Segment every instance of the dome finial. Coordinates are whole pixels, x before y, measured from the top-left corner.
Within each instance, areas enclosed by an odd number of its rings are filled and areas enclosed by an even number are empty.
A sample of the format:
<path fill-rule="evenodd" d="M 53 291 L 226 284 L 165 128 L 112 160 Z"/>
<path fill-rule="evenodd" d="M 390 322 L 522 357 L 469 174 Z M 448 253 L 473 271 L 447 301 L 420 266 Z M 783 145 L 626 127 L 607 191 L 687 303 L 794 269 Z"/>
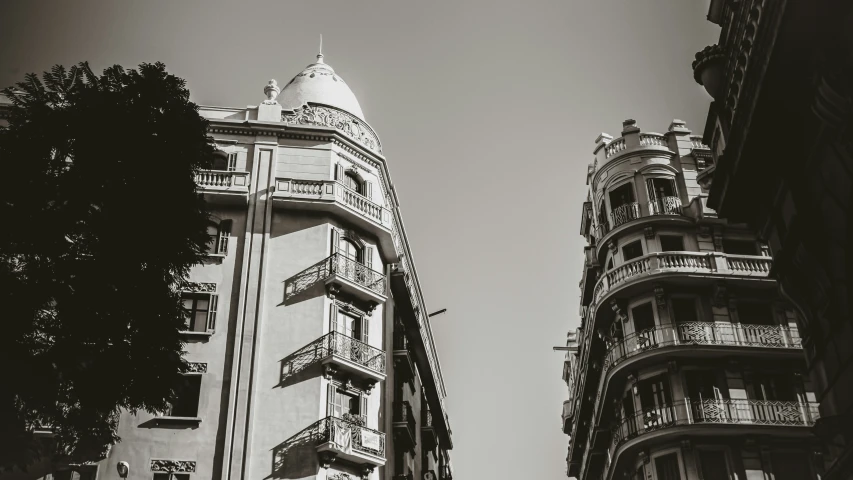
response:
<path fill-rule="evenodd" d="M 322 48 L 323 43 L 322 34 L 320 34 L 320 42 L 319 51 L 317 57 L 317 62 L 315 63 L 324 63 L 323 59 Z"/>

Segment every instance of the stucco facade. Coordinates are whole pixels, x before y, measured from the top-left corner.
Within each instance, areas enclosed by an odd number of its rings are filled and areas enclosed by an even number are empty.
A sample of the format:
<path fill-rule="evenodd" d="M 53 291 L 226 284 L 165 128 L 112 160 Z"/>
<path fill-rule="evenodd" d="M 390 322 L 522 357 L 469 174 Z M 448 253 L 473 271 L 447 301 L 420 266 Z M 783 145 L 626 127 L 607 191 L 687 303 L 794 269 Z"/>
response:
<path fill-rule="evenodd" d="M 562 429 L 570 437 L 567 475 L 584 480 L 626 478 L 651 480 L 756 478 L 815 479 L 821 470 L 814 454 L 810 428 L 818 417 L 812 384 L 807 376 L 793 307 L 778 295 L 775 281 L 768 277 L 772 262 L 766 248 L 744 225 L 729 223 L 707 207 L 707 190 L 696 179 L 713 164 L 710 150 L 680 121 L 674 120 L 664 134 L 641 131 L 633 120 L 625 120 L 620 139 L 602 133 L 596 141 L 595 160 L 587 172 L 588 197 L 583 206 L 580 232 L 588 242 L 581 291 L 581 327 L 568 334 L 563 377 L 569 389 L 569 399 L 563 404 Z"/>
<path fill-rule="evenodd" d="M 189 314 L 185 333 L 186 357 L 193 367 L 184 392 L 166 415 L 122 413 L 118 433 L 122 439 L 101 462 L 54 473 L 48 477 L 115 478 L 119 461 L 130 464 L 127 480 L 252 479 L 452 479 L 450 424 L 444 407 L 445 389 L 426 310 L 394 191 L 378 137 L 367 123 L 353 94 L 321 56 L 282 90 L 273 80 L 263 90 L 267 97 L 260 105 L 243 108 L 201 107 L 199 112 L 208 119 L 218 154 L 212 170 L 200 172 L 196 180 L 212 211 L 210 252 L 203 264 L 192 268 L 184 302 Z M 277 102 L 280 92 L 289 105 Z"/>

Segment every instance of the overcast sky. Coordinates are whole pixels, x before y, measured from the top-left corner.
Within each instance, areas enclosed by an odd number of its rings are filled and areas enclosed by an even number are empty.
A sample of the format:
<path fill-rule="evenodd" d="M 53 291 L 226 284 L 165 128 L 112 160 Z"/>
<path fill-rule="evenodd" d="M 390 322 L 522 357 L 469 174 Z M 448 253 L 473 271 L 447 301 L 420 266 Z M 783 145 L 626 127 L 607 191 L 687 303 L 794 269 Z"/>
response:
<path fill-rule="evenodd" d="M 367 119 L 380 136 L 400 202 L 429 310 L 449 309 L 432 323 L 449 395 L 447 400 L 455 446 L 452 456 L 458 480 L 564 479 L 567 438 L 560 430 L 561 405 L 568 392 L 560 377 L 562 356 L 550 347 L 564 344 L 566 331 L 577 326 L 583 240 L 578 233 L 587 165 L 592 159 L 593 142 L 600 131 L 619 137 L 623 119 L 634 118 L 643 131 L 665 132 L 672 118 L 684 119 L 695 134 L 701 134 L 710 99 L 692 77 L 691 65 L 695 52 L 716 41 L 718 28 L 706 20 L 708 0 L 616 0 L 303 1 L 67 1 L 3 0 L 0 9 L 0 88 L 22 79 L 24 74 L 87 60 L 97 72 L 114 63 L 130 68 L 142 62 L 163 61 L 172 73 L 187 79 L 193 100 L 198 104 L 241 107 L 264 100 L 263 88 L 271 77 L 282 86 L 314 59 L 322 32 L 325 59 L 355 92 Z"/>

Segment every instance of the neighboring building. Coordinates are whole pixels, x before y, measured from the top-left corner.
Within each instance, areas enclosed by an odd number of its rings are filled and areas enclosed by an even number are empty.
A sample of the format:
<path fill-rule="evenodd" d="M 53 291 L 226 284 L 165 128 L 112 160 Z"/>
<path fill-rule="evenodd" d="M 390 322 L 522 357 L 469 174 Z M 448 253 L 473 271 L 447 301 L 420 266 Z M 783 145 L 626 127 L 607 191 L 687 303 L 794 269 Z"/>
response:
<path fill-rule="evenodd" d="M 775 261 L 771 275 L 779 281 L 781 292 L 797 307 L 804 348 L 822 417 L 813 431 L 822 441 L 827 472 L 824 480 L 853 480 L 853 258 L 853 38 L 853 3 L 848 0 L 711 0 L 708 19 L 722 27 L 718 44 L 697 53 L 693 74 L 713 98 L 703 137 L 708 140 L 718 167 L 704 179 L 711 184 L 709 202 L 722 216 L 747 225 L 767 243 Z"/>
<path fill-rule="evenodd" d="M 426 308 L 379 137 L 367 123 L 358 102 L 344 81 L 319 57 L 280 90 L 273 80 L 263 89 L 267 97 L 260 106 L 241 108 L 201 107 L 218 150 L 213 170 L 201 172 L 196 180 L 216 216 L 210 227 L 210 252 L 206 261 L 191 270 L 192 286 L 185 292 L 187 357 L 192 366 L 185 389 L 165 416 L 122 413 L 118 431 L 121 440 L 100 463 L 53 474 L 55 478 L 115 479 L 118 462 L 130 463 L 129 480 L 396 479 L 451 480 L 450 450 L 453 445 L 444 399 L 446 394 Z"/>
<path fill-rule="evenodd" d="M 763 246 L 745 226 L 731 224 L 706 207 L 707 192 L 695 179 L 711 165 L 710 150 L 680 121 L 674 120 L 665 134 L 641 132 L 633 120 L 625 121 L 620 139 L 602 133 L 596 142 L 594 163 L 588 168 L 588 199 L 583 205 L 580 233 L 588 240 L 581 289 L 581 326 L 569 335 L 564 375 L 571 399 L 563 405 L 563 429 L 570 437 L 567 474 L 582 480 L 641 479 L 652 480 L 815 479 L 820 472 L 811 433 L 817 412 L 792 308 L 778 296 L 776 282 L 768 277 L 772 262 Z"/>

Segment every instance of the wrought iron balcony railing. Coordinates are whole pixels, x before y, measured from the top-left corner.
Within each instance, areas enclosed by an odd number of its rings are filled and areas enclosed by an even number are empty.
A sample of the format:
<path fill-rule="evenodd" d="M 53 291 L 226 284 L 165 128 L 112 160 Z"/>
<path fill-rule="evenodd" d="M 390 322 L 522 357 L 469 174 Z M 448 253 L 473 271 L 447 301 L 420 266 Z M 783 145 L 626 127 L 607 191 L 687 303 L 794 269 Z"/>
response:
<path fill-rule="evenodd" d="M 633 202 L 619 206 L 612 210 L 611 217 L 613 228 L 615 228 L 630 221 L 640 218 L 640 210 L 639 203 Z"/>
<path fill-rule="evenodd" d="M 802 349 L 802 344 L 797 328 L 777 325 L 757 325 L 736 323 L 684 322 L 678 324 L 658 327 L 631 334 L 610 346 L 604 359 L 603 372 L 606 373 L 611 368 L 636 355 L 659 348 L 680 345 L 710 345 L 776 348 L 783 349 Z"/>
<path fill-rule="evenodd" d="M 649 215 L 680 215 L 682 211 L 681 208 L 681 200 L 677 197 L 671 196 L 667 196 L 651 200 L 648 205 Z"/>
<path fill-rule="evenodd" d="M 381 273 L 373 270 L 351 258 L 339 253 L 335 253 L 326 259 L 329 275 L 333 274 L 351 281 L 376 293 L 384 296 L 386 293 L 386 277 Z"/>
<path fill-rule="evenodd" d="M 398 423 L 405 423 L 414 433 L 416 426 L 416 421 L 410 403 L 406 401 L 395 401 L 393 404 L 393 422 Z"/>
<path fill-rule="evenodd" d="M 657 274 L 677 272 L 740 276 L 757 276 L 764 277 L 768 276 L 772 262 L 772 257 L 754 256 L 730 255 L 718 252 L 655 252 L 637 258 L 612 269 L 602 276 L 598 281 L 593 292 L 592 304 L 598 304 L 604 296 L 615 288 L 638 278 Z"/>
<path fill-rule="evenodd" d="M 337 358 L 354 364 L 371 372 L 374 377 L 378 374 L 382 379 L 386 372 L 386 355 L 384 351 L 353 338 L 338 332 L 330 332 L 305 346 L 288 356 L 289 362 L 289 374 L 295 374 L 319 362 L 323 362 L 331 358 Z"/>
<path fill-rule="evenodd" d="M 693 400 L 685 397 L 684 401 L 645 410 L 622 420 L 611 431 L 611 455 L 624 442 L 651 432 L 667 428 L 684 425 L 711 424 L 727 424 L 811 427 L 819 417 L 818 404 L 809 402 L 752 400 L 748 399 L 717 399 Z"/>
<path fill-rule="evenodd" d="M 203 190 L 212 189 L 229 189 L 234 188 L 247 190 L 249 183 L 249 173 L 247 172 L 212 170 L 200 170 L 196 175 L 195 180 L 197 185 Z"/>
<path fill-rule="evenodd" d="M 335 450 L 346 452 L 351 451 L 378 457 L 385 458 L 385 434 L 358 424 L 340 418 L 329 416 L 316 423 L 319 442 L 331 444 Z"/>

